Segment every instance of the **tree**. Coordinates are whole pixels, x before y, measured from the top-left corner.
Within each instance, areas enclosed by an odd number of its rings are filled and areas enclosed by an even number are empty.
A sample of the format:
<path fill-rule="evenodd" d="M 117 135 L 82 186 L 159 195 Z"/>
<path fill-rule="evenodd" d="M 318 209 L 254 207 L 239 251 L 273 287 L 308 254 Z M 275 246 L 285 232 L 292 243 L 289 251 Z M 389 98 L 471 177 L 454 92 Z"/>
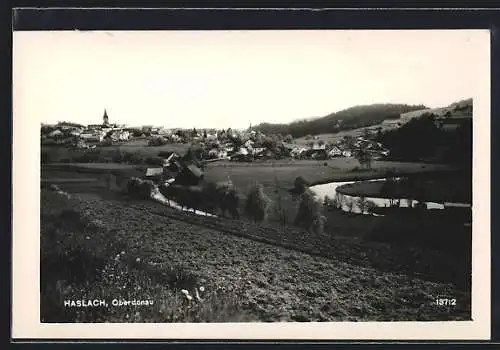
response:
<path fill-rule="evenodd" d="M 355 157 L 362 167 L 363 166 L 367 168 L 367 169 L 371 169 L 372 162 L 373 158 L 370 152 L 364 148 L 362 148 L 355 152 Z"/>
<path fill-rule="evenodd" d="M 285 136 L 284 141 L 288 143 L 293 143 L 293 136 L 290 134 L 289 134 Z"/>
<path fill-rule="evenodd" d="M 368 208 L 368 203 L 365 197 L 361 196 L 363 197 L 359 197 L 357 201 L 357 206 L 359 207 L 361 214 L 364 214 L 365 212 Z"/>
<path fill-rule="evenodd" d="M 294 223 L 296 225 L 304 228 L 308 230 L 311 230 L 318 234 L 323 233 L 324 224 L 326 220 L 321 211 L 320 203 L 316 199 L 312 191 L 307 190 L 300 196 L 298 204 L 296 217 Z"/>
<path fill-rule="evenodd" d="M 349 213 L 351 213 L 353 211 L 354 203 L 353 199 L 351 198 L 344 198 L 344 203 L 347 208 Z"/>
<path fill-rule="evenodd" d="M 318 143 L 319 146 L 321 146 L 325 145 L 325 141 L 323 140 L 319 140 Z"/>
<path fill-rule="evenodd" d="M 298 193 L 296 194 L 300 194 L 304 193 L 308 186 L 308 182 L 301 176 L 298 176 L 294 181 L 294 192 Z"/>
<path fill-rule="evenodd" d="M 288 215 L 286 206 L 284 205 L 282 196 L 280 188 L 280 182 L 275 172 L 274 178 L 275 177 L 276 196 L 275 207 L 276 213 L 278 217 L 279 221 L 279 224 L 282 229 L 286 228 L 286 227 L 288 223 Z"/>
<path fill-rule="evenodd" d="M 259 223 L 265 220 L 267 216 L 269 207 L 271 203 L 270 199 L 268 197 L 264 192 L 263 186 L 259 183 L 255 182 L 256 183 L 251 184 L 247 192 L 246 200 L 245 205 L 245 213 L 249 219 L 255 223 Z"/>

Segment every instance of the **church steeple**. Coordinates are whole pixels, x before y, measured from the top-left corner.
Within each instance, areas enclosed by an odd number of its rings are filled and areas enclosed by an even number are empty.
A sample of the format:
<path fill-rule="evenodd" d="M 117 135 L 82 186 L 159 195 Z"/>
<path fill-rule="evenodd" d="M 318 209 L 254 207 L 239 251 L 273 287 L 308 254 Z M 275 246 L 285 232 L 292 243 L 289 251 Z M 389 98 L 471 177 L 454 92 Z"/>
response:
<path fill-rule="evenodd" d="M 106 109 L 104 111 L 103 120 L 103 124 L 105 125 L 109 125 L 109 117 L 108 117 Z"/>

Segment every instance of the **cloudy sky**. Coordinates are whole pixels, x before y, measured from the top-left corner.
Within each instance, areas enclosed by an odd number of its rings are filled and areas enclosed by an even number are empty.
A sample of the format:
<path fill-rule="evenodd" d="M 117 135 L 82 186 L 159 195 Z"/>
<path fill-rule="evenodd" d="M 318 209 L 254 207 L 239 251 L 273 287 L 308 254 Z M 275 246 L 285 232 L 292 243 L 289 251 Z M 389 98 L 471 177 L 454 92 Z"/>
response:
<path fill-rule="evenodd" d="M 376 103 L 395 103 L 424 104 L 430 107 L 444 106 L 461 99 L 473 97 L 480 82 L 475 68 L 485 61 L 481 53 L 489 42 L 489 33 L 484 31 L 307 31 L 138 31 L 104 32 L 98 31 L 14 32 L 13 75 L 14 112 L 39 121 L 51 123 L 64 120 L 82 123 L 99 123 L 106 107 L 111 122 L 132 125 L 155 125 L 169 127 L 199 127 L 238 128 L 262 122 L 284 122 L 323 115 L 356 105 Z"/>

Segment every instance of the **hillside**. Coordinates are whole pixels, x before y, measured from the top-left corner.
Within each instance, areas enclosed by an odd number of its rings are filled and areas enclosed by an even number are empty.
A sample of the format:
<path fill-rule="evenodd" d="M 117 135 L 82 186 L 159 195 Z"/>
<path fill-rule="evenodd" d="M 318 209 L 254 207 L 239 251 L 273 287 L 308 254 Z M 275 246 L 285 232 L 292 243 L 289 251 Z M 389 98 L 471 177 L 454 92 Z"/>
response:
<path fill-rule="evenodd" d="M 461 290 L 441 277 L 453 275 L 464 276 L 455 263 L 444 255 L 416 250 L 407 251 L 382 245 L 370 247 L 363 244 L 340 239 L 329 240 L 310 237 L 296 247 L 301 235 L 288 237 L 288 242 L 274 236 L 280 232 L 262 227 L 256 230 L 251 224 L 220 219 L 212 222 L 209 218 L 193 216 L 150 204 L 99 198 L 90 193 L 73 194 L 71 200 L 49 191 L 42 191 L 42 274 L 41 317 L 46 322 L 182 322 L 273 321 L 368 321 L 441 320 L 470 320 L 470 293 Z M 155 305 L 138 310 L 131 307 L 86 309 L 82 311 L 62 307 L 60 301 L 69 298 L 96 296 L 107 298 L 153 300 Z M 73 282 L 67 281 L 66 260 L 78 251 L 77 259 L 70 262 L 96 265 L 95 276 L 73 275 Z M 436 296 L 449 295 L 457 299 L 457 308 L 442 308 L 433 304 Z M 194 290 L 200 286 L 204 288 L 201 302 L 184 300 L 180 289 Z"/>
<path fill-rule="evenodd" d="M 393 104 L 374 104 L 368 105 L 356 106 L 327 115 L 323 117 L 313 119 L 297 121 L 287 124 L 280 124 L 262 123 L 254 128 L 266 134 L 280 133 L 284 135 L 290 134 L 296 138 L 304 136 L 308 134 L 318 134 L 336 132 L 343 130 L 348 130 L 377 124 L 386 119 L 397 119 L 401 114 L 417 110 L 424 110 L 427 106 L 419 105 Z"/>
<path fill-rule="evenodd" d="M 444 117 L 449 111 L 449 116 L 452 118 L 457 118 L 472 117 L 473 102 L 471 97 L 470 99 L 463 100 L 453 103 L 448 106 L 444 107 L 429 109 L 430 108 L 425 109 L 417 110 L 401 114 L 400 118 L 406 121 L 416 117 L 420 117 L 427 113 L 433 114 L 439 117 Z"/>

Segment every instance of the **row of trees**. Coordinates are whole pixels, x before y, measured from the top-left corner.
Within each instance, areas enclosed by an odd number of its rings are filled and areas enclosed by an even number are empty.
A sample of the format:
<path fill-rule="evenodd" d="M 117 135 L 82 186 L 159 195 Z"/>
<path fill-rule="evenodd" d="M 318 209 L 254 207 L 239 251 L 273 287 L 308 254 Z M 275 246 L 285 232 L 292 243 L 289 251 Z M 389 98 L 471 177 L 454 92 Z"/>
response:
<path fill-rule="evenodd" d="M 440 162 L 459 164 L 468 166 L 472 166 L 472 118 L 464 119 L 459 127 L 454 130 L 444 130 L 436 120 L 436 116 L 428 114 L 418 118 L 414 118 L 400 128 L 391 131 L 387 131 L 377 135 L 376 140 L 386 146 L 389 150 L 392 158 L 396 160 L 414 161 L 433 160 Z"/>
<path fill-rule="evenodd" d="M 262 184 L 255 182 L 249 186 L 245 197 L 243 210 L 246 217 L 254 223 L 261 223 L 267 220 L 272 208 L 276 210 L 279 224 L 282 229 L 288 225 L 288 214 L 281 194 L 278 195 L 274 203 L 265 192 Z M 204 201 L 212 201 L 212 210 L 222 205 L 216 201 L 222 201 L 227 197 L 232 199 L 230 205 L 234 208 L 229 208 L 231 213 L 235 213 L 235 206 L 238 206 L 238 200 L 234 188 L 225 188 L 222 193 L 215 183 L 207 183 L 198 189 L 194 188 L 180 186 L 176 187 L 177 191 L 163 191 L 161 192 L 170 197 L 174 192 L 178 194 L 174 200 L 179 200 L 181 191 L 184 198 L 180 201 L 187 205 L 197 207 L 191 209 L 205 209 Z M 315 198 L 313 193 L 300 180 L 296 182 L 303 191 L 298 195 L 297 212 L 293 224 L 304 229 L 320 234 L 323 233 L 326 219 L 322 214 L 321 205 Z M 135 178 L 131 178 L 127 185 L 127 189 L 128 193 L 135 197 L 142 199 L 149 198 L 155 189 L 155 186 L 152 181 Z M 219 192 L 224 196 L 210 195 Z M 239 218 L 239 215 L 233 215 L 233 218 Z M 275 178 L 276 184 L 279 185 L 279 181 Z"/>

